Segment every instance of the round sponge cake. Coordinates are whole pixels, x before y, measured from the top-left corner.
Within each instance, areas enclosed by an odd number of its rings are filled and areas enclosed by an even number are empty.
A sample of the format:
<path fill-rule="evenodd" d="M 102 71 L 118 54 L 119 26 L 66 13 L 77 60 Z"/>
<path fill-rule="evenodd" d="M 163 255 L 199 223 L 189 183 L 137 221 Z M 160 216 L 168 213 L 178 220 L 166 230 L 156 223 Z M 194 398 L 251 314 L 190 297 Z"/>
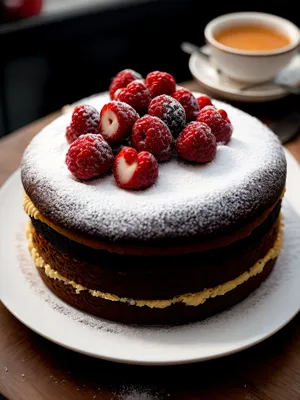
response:
<path fill-rule="evenodd" d="M 22 181 L 25 191 L 25 210 L 32 219 L 28 234 L 33 258 L 38 261 L 42 277 L 51 290 L 74 306 L 102 317 L 136 323 L 163 323 L 184 322 L 205 317 L 234 304 L 254 290 L 272 269 L 280 249 L 281 237 L 279 214 L 286 178 L 286 160 L 281 146 L 275 135 L 258 120 L 229 105 L 214 100 L 214 105 L 227 111 L 233 126 L 233 136 L 227 145 L 219 145 L 214 161 L 204 165 L 186 163 L 174 155 L 170 162 L 160 164 L 158 182 L 147 190 L 135 192 L 119 189 L 111 175 L 87 182 L 81 182 L 72 177 L 65 164 L 65 157 L 68 147 L 64 132 L 71 119 L 71 113 L 64 114 L 45 128 L 32 141 L 24 153 L 22 164 Z M 107 95 L 97 95 L 79 102 L 92 105 L 99 109 L 109 100 Z M 186 301 L 186 297 L 201 293 L 201 301 Z"/>

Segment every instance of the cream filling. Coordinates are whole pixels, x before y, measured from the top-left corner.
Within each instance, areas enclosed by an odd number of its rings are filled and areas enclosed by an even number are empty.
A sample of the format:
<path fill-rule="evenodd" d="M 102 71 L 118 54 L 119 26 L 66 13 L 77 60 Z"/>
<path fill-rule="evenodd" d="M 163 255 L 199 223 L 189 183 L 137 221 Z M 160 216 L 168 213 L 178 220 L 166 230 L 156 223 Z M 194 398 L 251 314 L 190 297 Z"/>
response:
<path fill-rule="evenodd" d="M 34 205 L 27 194 L 25 192 L 24 197 L 24 201 L 23 206 L 24 210 L 28 215 L 29 216 L 34 218 L 35 219 L 43 220 L 41 219 L 41 215 L 39 211 Z"/>
<path fill-rule="evenodd" d="M 173 304 L 181 302 L 188 306 L 198 306 L 202 304 L 208 299 L 223 295 L 232 290 L 263 271 L 263 269 L 267 262 L 275 258 L 279 255 L 283 241 L 283 224 L 281 223 L 278 235 L 274 245 L 263 258 L 258 261 L 247 271 L 238 277 L 232 280 L 213 288 L 205 289 L 196 293 L 189 293 L 177 296 L 171 299 L 161 300 L 137 300 L 124 297 L 120 297 L 109 293 L 105 293 L 98 290 L 91 290 L 73 281 L 71 281 L 61 275 L 47 264 L 45 262 L 34 246 L 32 238 L 32 225 L 29 223 L 26 230 L 29 251 L 37 267 L 44 268 L 46 274 L 49 278 L 59 280 L 63 282 L 67 285 L 71 285 L 79 295 L 81 291 L 88 291 L 93 297 L 100 297 L 106 300 L 123 302 L 140 307 L 146 306 L 150 308 L 165 308 L 170 306 Z"/>

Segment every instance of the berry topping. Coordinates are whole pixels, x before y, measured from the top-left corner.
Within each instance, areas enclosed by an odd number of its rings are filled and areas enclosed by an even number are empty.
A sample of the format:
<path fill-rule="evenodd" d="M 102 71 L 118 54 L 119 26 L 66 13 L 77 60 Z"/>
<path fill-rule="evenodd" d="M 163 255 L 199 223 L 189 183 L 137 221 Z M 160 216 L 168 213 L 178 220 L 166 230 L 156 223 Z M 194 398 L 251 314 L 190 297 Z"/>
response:
<path fill-rule="evenodd" d="M 177 137 L 178 135 L 185 126 L 186 122 L 186 117 L 184 109 L 178 101 L 172 97 L 167 95 L 161 95 L 154 98 L 151 102 L 148 109 L 148 114 L 160 118 L 169 128 L 174 137 Z"/>
<path fill-rule="evenodd" d="M 142 79 L 141 75 L 135 71 L 130 69 L 125 69 L 117 74 L 113 79 L 109 88 L 109 92 L 111 99 L 115 99 L 114 95 L 117 89 L 124 88 L 130 83 L 135 80 L 138 79 Z"/>
<path fill-rule="evenodd" d="M 216 139 L 208 125 L 204 123 L 194 121 L 194 122 L 189 123 L 179 136 L 176 141 L 176 150 L 180 157 L 186 160 L 200 163 L 204 163 L 209 162 L 215 157 L 217 148 Z"/>
<path fill-rule="evenodd" d="M 172 154 L 172 148 L 173 138 L 171 133 L 167 125 L 163 121 L 156 117 L 148 115 L 145 115 L 136 122 L 133 128 L 131 136 L 131 145 L 139 151 L 148 151 L 153 154 L 158 161 L 165 161 L 170 159 Z"/>
<path fill-rule="evenodd" d="M 113 170 L 114 176 L 119 187 L 125 189 L 135 189 L 135 190 L 149 187 L 154 184 L 158 176 L 158 164 L 154 156 L 147 151 L 137 152 L 133 147 L 124 147 L 114 160 Z"/>
<path fill-rule="evenodd" d="M 132 127 L 139 117 L 139 116 L 135 109 L 128 104 L 123 102 L 117 101 L 112 101 L 104 105 L 100 113 L 100 119 L 99 128 L 100 132 L 104 138 L 109 143 L 115 143 L 123 141 L 131 132 Z"/>
<path fill-rule="evenodd" d="M 212 133 L 215 135 L 217 142 L 226 143 L 229 141 L 232 135 L 232 127 L 231 125 L 214 106 L 206 106 L 198 112 L 197 121 L 206 123 L 211 129 Z"/>
<path fill-rule="evenodd" d="M 113 100 L 118 101 L 119 100 L 118 95 L 119 97 L 119 94 L 123 88 L 118 88 L 120 89 L 117 89 L 113 95 Z"/>
<path fill-rule="evenodd" d="M 169 94 L 171 95 L 176 89 L 176 82 L 174 77 L 168 73 L 164 72 L 157 71 L 153 71 L 147 75 L 145 82 L 150 92 L 151 97 L 153 98 L 162 94 Z"/>
<path fill-rule="evenodd" d="M 219 112 L 225 120 L 229 123 L 231 123 L 231 122 L 226 111 L 224 109 L 220 109 L 218 110 Z"/>
<path fill-rule="evenodd" d="M 130 83 L 129 83 L 127 87 L 120 90 L 117 96 L 117 99 L 130 105 L 138 112 L 142 112 L 146 111 L 150 103 L 151 99 L 149 91 L 144 82 L 139 80 L 136 80 Z"/>
<path fill-rule="evenodd" d="M 208 105 L 212 105 L 211 99 L 207 96 L 205 95 L 203 95 L 201 96 L 196 99 L 198 103 L 200 109 L 201 109 Z"/>
<path fill-rule="evenodd" d="M 70 125 L 66 128 L 66 138 L 69 144 L 75 141 L 79 136 L 84 135 L 88 133 L 95 134 L 99 133 L 99 113 L 93 106 L 89 105 L 79 105 L 74 108 Z"/>
<path fill-rule="evenodd" d="M 186 115 L 186 121 L 189 122 L 195 120 L 198 112 L 199 112 L 199 106 L 197 101 L 192 92 L 187 89 L 183 88 L 176 90 L 172 95 L 172 97 L 176 99 L 183 107 L 185 111 Z"/>
<path fill-rule="evenodd" d="M 68 168 L 72 175 L 79 179 L 84 180 L 90 179 L 104 174 L 112 167 L 114 156 L 111 148 L 100 134 L 88 134 L 78 137 L 70 146 L 66 156 L 66 163 Z"/>

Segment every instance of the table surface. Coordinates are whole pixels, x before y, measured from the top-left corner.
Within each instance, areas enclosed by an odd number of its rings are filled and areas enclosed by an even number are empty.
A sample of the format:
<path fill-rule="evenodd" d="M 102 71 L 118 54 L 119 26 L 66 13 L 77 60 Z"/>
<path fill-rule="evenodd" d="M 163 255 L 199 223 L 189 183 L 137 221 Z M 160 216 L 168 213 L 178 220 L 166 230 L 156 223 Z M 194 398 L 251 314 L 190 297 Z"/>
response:
<path fill-rule="evenodd" d="M 19 400 L 48 400 L 52 399 L 67 400 L 92 399 L 115 400 L 150 400 L 173 399 L 194 400 L 198 399 L 225 400 L 300 400 L 300 313 L 279 332 L 262 343 L 240 353 L 220 359 L 189 365 L 166 367 L 143 367 L 118 364 L 91 358 L 63 348 L 39 336 L 24 326 L 16 319 L 0 303 L 0 399 Z M 56 112 L 39 121 L 35 122 L 0 140 L 0 186 L 14 170 L 18 168 L 23 151 L 33 136 L 61 113 Z M 300 163 L 300 135 L 286 146 Z M 184 85 L 193 90 L 202 90 L 194 81 Z M 273 115 L 279 115 L 275 106 Z"/>

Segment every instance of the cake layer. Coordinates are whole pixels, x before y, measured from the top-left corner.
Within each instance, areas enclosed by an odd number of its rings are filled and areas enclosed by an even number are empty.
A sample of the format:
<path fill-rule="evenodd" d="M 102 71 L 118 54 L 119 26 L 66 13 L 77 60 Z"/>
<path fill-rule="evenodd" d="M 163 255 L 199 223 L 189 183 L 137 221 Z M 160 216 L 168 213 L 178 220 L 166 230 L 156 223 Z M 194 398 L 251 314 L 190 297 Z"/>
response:
<path fill-rule="evenodd" d="M 224 310 L 240 302 L 256 289 L 270 274 L 275 264 L 276 259 L 271 259 L 265 266 L 261 273 L 249 279 L 241 285 L 221 296 L 211 298 L 204 303 L 197 306 L 187 306 L 182 303 L 176 303 L 166 308 L 159 308 L 139 307 L 125 303 L 111 301 L 99 297 L 95 297 L 85 291 L 82 292 L 78 295 L 73 287 L 66 285 L 61 281 L 52 279 L 47 276 L 44 269 L 39 268 L 38 271 L 47 287 L 60 298 L 70 305 L 83 311 L 94 315 L 98 317 L 119 322 L 134 324 L 154 325 L 163 324 L 181 324 L 201 320 Z"/>
<path fill-rule="evenodd" d="M 217 108 L 226 108 L 234 128 L 234 134 L 228 145 L 219 145 L 216 157 L 212 162 L 204 165 L 188 164 L 179 160 L 174 156 L 171 161 L 160 165 L 160 173 L 157 184 L 145 191 L 137 192 L 123 190 L 117 187 L 113 177 L 109 175 L 93 181 L 83 183 L 73 178 L 68 171 L 64 161 L 68 146 L 64 133 L 71 117 L 71 113 L 62 116 L 45 128 L 40 134 L 35 137 L 25 152 L 22 163 L 22 180 L 25 191 L 42 215 L 54 224 L 92 238 L 109 243 L 113 247 L 119 245 L 120 251 L 133 243 L 135 248 L 144 244 L 163 247 L 171 241 L 174 248 L 178 245 L 217 239 L 232 235 L 270 211 L 278 201 L 284 189 L 286 176 L 286 163 L 283 151 L 278 140 L 272 132 L 258 120 L 227 104 L 215 101 Z M 108 100 L 108 96 L 98 96 L 81 101 L 99 108 Z"/>
<path fill-rule="evenodd" d="M 183 238 L 180 240 L 166 240 L 162 243 L 150 241 L 149 243 L 142 243 L 135 241 L 119 242 L 105 241 L 84 234 L 55 224 L 43 215 L 33 203 L 27 194 L 24 195 L 24 210 L 32 219 L 41 221 L 56 232 L 79 244 L 98 250 L 103 250 L 110 253 L 115 253 L 125 255 L 152 256 L 156 255 L 161 256 L 165 256 L 183 254 L 187 254 L 206 251 L 216 249 L 227 246 L 250 235 L 254 230 L 262 224 L 277 206 L 284 195 L 284 190 L 278 201 L 271 207 L 267 209 L 258 217 L 250 221 L 242 227 L 225 235 L 214 238 L 209 238 L 201 242 L 195 238 Z"/>
<path fill-rule="evenodd" d="M 280 204 L 278 204 L 265 222 L 248 237 L 227 247 L 212 251 L 174 256 L 151 257 L 125 256 L 92 249 L 71 241 L 54 231 L 46 225 L 38 220 L 32 219 L 32 239 L 35 247 L 46 263 L 55 266 L 55 270 L 67 279 L 89 288 L 127 297 L 155 299 L 159 298 L 166 299 L 182 293 L 195 292 L 210 287 L 214 287 L 237 277 L 254 265 L 258 260 L 263 258 L 273 246 L 278 234 Z"/>
<path fill-rule="evenodd" d="M 61 298 L 70 304 L 82 310 L 104 318 L 130 323 L 156 324 L 181 323 L 201 319 L 227 308 L 240 301 L 255 289 L 270 273 L 274 265 L 282 244 L 282 232 L 280 231 L 274 246 L 263 259 L 259 260 L 254 266 L 237 278 L 211 289 L 206 289 L 197 293 L 178 296 L 168 300 L 138 300 L 120 297 L 110 294 L 88 289 L 72 281 L 69 281 L 48 265 L 39 254 L 32 241 L 32 235 L 29 228 L 27 233 L 30 252 L 41 276 L 48 287 Z"/>

